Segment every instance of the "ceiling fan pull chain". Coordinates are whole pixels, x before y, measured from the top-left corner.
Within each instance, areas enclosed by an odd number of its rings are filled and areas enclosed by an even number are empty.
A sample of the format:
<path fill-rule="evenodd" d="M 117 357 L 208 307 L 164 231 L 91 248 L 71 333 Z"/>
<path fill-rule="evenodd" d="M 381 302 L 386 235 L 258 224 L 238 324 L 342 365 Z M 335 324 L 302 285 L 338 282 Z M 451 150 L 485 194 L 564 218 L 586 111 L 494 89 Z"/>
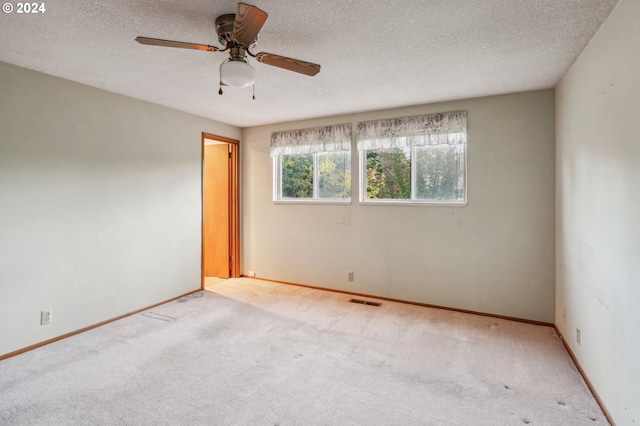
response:
<path fill-rule="evenodd" d="M 252 99 L 255 100 L 255 83 L 252 85 L 253 89 L 253 94 Z"/>

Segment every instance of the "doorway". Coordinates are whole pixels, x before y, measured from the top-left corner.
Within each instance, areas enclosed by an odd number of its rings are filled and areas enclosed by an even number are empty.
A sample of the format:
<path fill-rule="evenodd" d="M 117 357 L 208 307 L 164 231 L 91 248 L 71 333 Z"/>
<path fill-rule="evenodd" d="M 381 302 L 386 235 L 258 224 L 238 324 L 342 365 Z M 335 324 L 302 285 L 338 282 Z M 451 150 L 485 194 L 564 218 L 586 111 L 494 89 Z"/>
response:
<path fill-rule="evenodd" d="M 205 278 L 212 277 L 223 279 L 233 277 L 240 277 L 239 240 L 239 141 L 210 134 L 202 133 L 202 198 L 203 202 L 202 219 L 202 289 L 205 285 Z"/>

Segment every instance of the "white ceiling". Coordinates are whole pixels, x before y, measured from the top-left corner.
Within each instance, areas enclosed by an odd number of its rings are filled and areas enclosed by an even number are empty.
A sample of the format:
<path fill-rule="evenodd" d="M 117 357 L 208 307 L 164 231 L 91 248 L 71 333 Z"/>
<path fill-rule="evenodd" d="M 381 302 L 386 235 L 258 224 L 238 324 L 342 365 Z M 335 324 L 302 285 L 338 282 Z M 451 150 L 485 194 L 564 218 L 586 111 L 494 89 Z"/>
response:
<path fill-rule="evenodd" d="M 45 2 L 46 12 L 37 14 L 0 13 L 0 60 L 93 86 L 242 127 L 316 117 L 554 87 L 619 0 L 401 0 L 394 2 L 371 0 L 246 0 L 269 14 L 253 53 L 264 51 L 321 64 L 321 72 L 314 78 L 253 62 L 257 71 L 255 100 L 251 100 L 251 89 L 226 88 L 223 96 L 218 95 L 218 66 L 229 54 L 141 45 L 133 41 L 137 35 L 219 46 L 213 20 L 222 14 L 235 12 L 236 0 L 62 0 Z"/>

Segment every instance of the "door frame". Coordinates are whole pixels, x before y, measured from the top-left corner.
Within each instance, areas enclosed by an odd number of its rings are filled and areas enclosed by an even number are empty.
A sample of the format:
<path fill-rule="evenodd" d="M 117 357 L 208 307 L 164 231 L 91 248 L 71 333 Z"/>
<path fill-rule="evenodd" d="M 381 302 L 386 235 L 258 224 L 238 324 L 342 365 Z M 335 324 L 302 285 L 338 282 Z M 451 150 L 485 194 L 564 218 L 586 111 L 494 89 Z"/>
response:
<path fill-rule="evenodd" d="M 205 139 L 214 140 L 218 142 L 227 143 L 230 147 L 229 178 L 229 229 L 230 277 L 235 278 L 240 277 L 240 178 L 239 173 L 240 169 L 239 165 L 240 155 L 239 151 L 240 147 L 239 140 L 229 138 L 204 132 L 202 132 L 201 145 L 201 201 L 202 205 L 201 218 L 201 288 L 204 289 L 204 214 L 204 183 Z"/>

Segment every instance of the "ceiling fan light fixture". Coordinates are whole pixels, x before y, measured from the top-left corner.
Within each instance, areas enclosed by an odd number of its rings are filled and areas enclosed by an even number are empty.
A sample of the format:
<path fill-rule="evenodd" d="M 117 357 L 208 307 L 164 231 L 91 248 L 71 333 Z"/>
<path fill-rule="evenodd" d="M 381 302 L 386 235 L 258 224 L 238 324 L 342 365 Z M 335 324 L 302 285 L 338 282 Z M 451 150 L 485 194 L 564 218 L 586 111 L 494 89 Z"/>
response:
<path fill-rule="evenodd" d="M 229 86 L 243 88 L 254 84 L 255 80 L 255 69 L 243 59 L 239 58 L 233 58 L 223 63 L 220 67 L 220 78 L 221 82 Z"/>

